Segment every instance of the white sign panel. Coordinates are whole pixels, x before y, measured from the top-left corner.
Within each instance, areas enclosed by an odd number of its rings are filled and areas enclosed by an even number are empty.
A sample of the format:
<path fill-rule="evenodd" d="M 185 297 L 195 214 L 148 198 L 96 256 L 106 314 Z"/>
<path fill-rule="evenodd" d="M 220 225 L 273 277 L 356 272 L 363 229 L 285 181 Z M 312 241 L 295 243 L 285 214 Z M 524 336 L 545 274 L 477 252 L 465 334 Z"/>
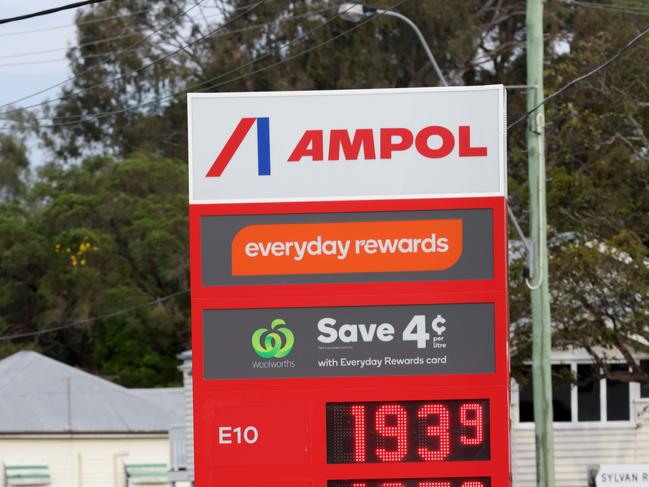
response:
<path fill-rule="evenodd" d="M 471 87 L 325 91 L 188 94 L 190 191 L 190 203 L 223 203 L 246 202 L 484 196 L 506 195 L 505 91 L 502 85 Z"/>
<path fill-rule="evenodd" d="M 601 465 L 595 479 L 597 487 L 649 487 L 649 465 L 645 464 L 612 464 L 610 465 Z"/>

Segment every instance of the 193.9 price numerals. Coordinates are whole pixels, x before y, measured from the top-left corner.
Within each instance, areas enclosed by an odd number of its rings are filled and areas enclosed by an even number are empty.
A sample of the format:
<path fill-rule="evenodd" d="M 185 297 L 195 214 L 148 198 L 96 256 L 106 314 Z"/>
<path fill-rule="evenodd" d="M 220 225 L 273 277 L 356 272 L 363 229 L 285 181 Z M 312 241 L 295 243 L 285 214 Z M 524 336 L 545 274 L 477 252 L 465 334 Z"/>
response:
<path fill-rule="evenodd" d="M 426 401 L 350 403 L 327 403 L 327 451 L 328 463 L 423 462 L 470 460 L 488 460 L 490 456 L 489 445 L 489 405 L 487 400 L 447 400 L 443 401 Z"/>

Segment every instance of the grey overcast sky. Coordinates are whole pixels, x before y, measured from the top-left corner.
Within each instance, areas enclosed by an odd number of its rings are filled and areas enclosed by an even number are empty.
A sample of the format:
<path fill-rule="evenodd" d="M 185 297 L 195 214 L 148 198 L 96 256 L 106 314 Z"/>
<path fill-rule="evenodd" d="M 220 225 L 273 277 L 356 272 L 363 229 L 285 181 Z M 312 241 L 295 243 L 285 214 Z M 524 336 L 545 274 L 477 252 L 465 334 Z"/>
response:
<path fill-rule="evenodd" d="M 32 55 L 22 55 L 29 52 L 65 48 L 73 44 L 76 33 L 74 22 L 75 14 L 78 9 L 72 9 L 34 18 L 0 25 L 0 106 L 65 80 L 70 76 L 70 72 L 64 50 Z M 71 3 L 67 0 L 0 0 L 0 18 L 12 17 Z M 28 140 L 28 147 L 32 166 L 39 166 L 47 160 L 47 154 L 36 145 L 36 141 Z M 55 97 L 60 87 L 15 104 L 21 106 L 36 103 Z M 14 64 L 38 61 L 49 61 L 41 64 L 14 65 Z M 35 32 L 30 32 L 38 29 L 49 29 Z"/>

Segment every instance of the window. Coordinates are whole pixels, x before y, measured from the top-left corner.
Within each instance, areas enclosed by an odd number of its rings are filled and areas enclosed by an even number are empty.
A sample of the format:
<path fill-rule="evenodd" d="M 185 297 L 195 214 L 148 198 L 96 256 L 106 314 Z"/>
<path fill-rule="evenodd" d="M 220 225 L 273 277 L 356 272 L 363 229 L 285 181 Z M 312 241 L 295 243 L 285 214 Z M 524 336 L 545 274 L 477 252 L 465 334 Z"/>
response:
<path fill-rule="evenodd" d="M 649 384 L 646 383 L 642 383 L 640 387 L 640 397 L 643 398 L 649 398 Z M 640 365 L 641 369 L 647 373 L 649 373 L 649 359 L 645 359 L 647 360 L 640 360 Z"/>
<path fill-rule="evenodd" d="M 138 484 L 166 484 L 169 482 L 168 467 L 166 463 L 130 463 L 124 465 L 125 472 L 127 480 L 127 487 Z"/>
<path fill-rule="evenodd" d="M 600 381 L 596 376 L 597 368 L 590 364 L 577 364 L 577 379 L 578 383 L 577 390 L 578 421 L 600 421 L 601 417 L 600 392 Z"/>
<path fill-rule="evenodd" d="M 526 382 L 519 386 L 519 422 L 534 422 L 533 401 L 533 391 L 532 382 L 531 367 L 524 367 L 523 372 Z"/>
<path fill-rule="evenodd" d="M 591 364 L 556 364 L 552 365 L 553 411 L 555 423 L 606 422 L 631 421 L 630 383 L 626 382 L 599 378 L 599 369 Z M 527 381 L 519 386 L 519 423 L 534 422 L 533 399 L 533 387 L 530 366 L 524 372 Z M 627 366 L 623 364 L 611 364 L 611 370 L 627 370 Z M 577 379 L 576 384 L 570 384 L 571 375 Z M 649 397 L 649 386 L 646 395 L 642 397 Z"/>
<path fill-rule="evenodd" d="M 606 379 L 606 399 L 607 421 L 628 421 L 630 418 L 629 403 L 629 383 L 610 379 Z M 628 366 L 620 364 L 611 365 L 611 371 L 628 371 Z"/>
<path fill-rule="evenodd" d="M 570 373 L 570 365 L 552 365 L 553 406 L 554 422 L 571 422 L 571 388 L 569 383 L 565 381 L 566 375 Z M 533 388 L 531 368 L 527 366 L 525 373 L 527 381 L 524 385 L 520 387 L 519 398 L 520 409 L 519 422 L 534 422 L 533 399 Z"/>
<path fill-rule="evenodd" d="M 4 468 L 5 472 L 5 485 L 8 487 L 20 485 L 41 486 L 51 485 L 51 480 L 48 466 L 44 464 L 31 464 L 19 465 L 5 464 Z"/>

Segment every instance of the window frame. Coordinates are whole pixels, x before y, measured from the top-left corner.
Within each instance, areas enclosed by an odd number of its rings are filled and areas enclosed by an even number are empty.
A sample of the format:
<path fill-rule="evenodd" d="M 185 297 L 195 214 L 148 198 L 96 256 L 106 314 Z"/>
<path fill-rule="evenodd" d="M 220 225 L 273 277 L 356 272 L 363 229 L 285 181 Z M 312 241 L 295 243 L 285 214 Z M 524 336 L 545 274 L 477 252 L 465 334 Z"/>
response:
<path fill-rule="evenodd" d="M 649 402 L 649 397 L 640 398 L 640 383 L 629 382 L 629 420 L 623 421 L 609 421 L 607 417 L 607 389 L 606 378 L 601 378 L 599 386 L 600 402 L 600 421 L 578 421 L 578 389 L 577 385 L 572 385 L 570 394 L 571 408 L 571 421 L 553 422 L 554 429 L 625 428 L 635 428 L 637 424 L 637 414 L 636 401 Z M 517 429 L 534 429 L 535 422 L 520 422 L 520 387 L 513 378 L 512 381 L 516 388 L 512 390 L 512 408 L 512 425 Z M 596 366 L 592 361 L 584 359 L 574 359 L 572 360 L 564 360 L 552 361 L 551 365 L 569 365 L 571 372 L 576 377 L 578 364 L 586 364 Z M 621 361 L 611 361 L 610 364 L 625 364 Z"/>

